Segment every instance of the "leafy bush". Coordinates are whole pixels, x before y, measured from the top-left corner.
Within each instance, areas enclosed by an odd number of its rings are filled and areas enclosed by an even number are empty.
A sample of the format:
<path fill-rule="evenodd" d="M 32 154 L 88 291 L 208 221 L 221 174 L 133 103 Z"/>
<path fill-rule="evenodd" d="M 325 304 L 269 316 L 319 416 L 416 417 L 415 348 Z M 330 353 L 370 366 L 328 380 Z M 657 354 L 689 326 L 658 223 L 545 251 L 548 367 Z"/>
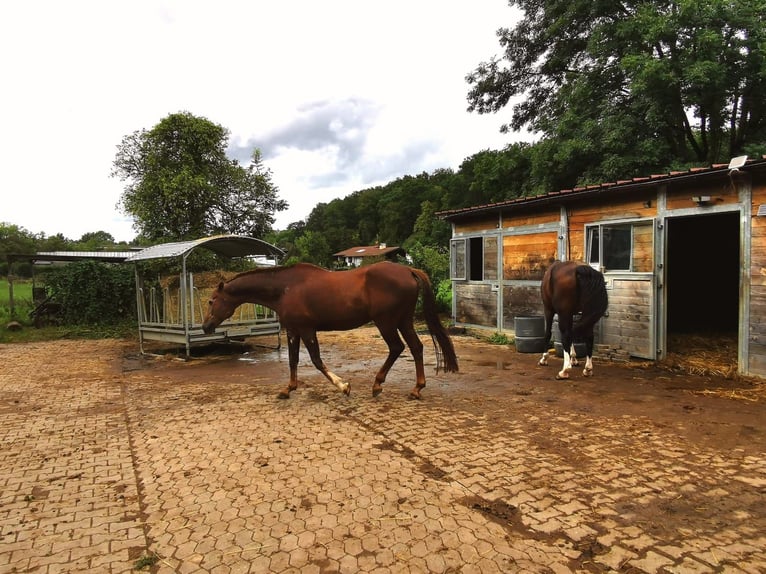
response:
<path fill-rule="evenodd" d="M 502 333 L 496 332 L 487 339 L 489 343 L 499 345 L 507 345 L 511 344 L 512 340 L 506 335 Z"/>
<path fill-rule="evenodd" d="M 73 325 L 102 325 L 116 323 L 135 316 L 135 281 L 132 267 L 124 265 L 113 265 L 90 261 L 79 261 L 51 271 L 47 279 L 50 294 L 55 301 L 61 304 L 61 317 L 64 324 Z"/>
<path fill-rule="evenodd" d="M 443 279 L 437 284 L 436 297 L 437 303 L 440 311 L 450 313 L 452 309 L 452 281 L 449 279 Z"/>

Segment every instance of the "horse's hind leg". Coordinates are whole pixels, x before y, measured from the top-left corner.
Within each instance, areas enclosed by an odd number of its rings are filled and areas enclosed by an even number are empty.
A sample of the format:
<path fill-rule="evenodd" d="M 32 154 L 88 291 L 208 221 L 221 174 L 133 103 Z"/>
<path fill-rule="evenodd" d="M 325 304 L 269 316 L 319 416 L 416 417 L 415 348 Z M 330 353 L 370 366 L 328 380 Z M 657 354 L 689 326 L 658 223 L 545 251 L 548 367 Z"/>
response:
<path fill-rule="evenodd" d="M 399 336 L 395 327 L 390 327 L 386 325 L 382 325 L 376 322 L 377 327 L 389 349 L 389 353 L 384 363 L 379 370 L 375 377 L 372 390 L 373 397 L 378 396 L 382 391 L 382 385 L 385 381 L 388 373 L 391 368 L 403 351 L 405 347 Z"/>
<path fill-rule="evenodd" d="M 409 397 L 415 399 L 421 399 L 421 390 L 425 387 L 426 383 L 423 359 L 423 344 L 418 335 L 411 320 L 410 322 L 400 327 L 399 329 L 403 336 L 412 353 L 416 368 L 416 384 L 410 392 Z"/>
<path fill-rule="evenodd" d="M 583 372 L 583 376 L 588 377 L 593 375 L 592 355 L 593 351 L 594 337 L 592 330 L 584 339 L 586 346 L 586 359 L 585 366 Z"/>
<path fill-rule="evenodd" d="M 350 395 L 350 385 L 328 369 L 322 360 L 320 355 L 319 346 L 315 331 L 301 333 L 301 338 L 308 351 L 313 364 L 321 373 L 341 391 L 346 395 Z"/>
<path fill-rule="evenodd" d="M 556 380 L 564 379 L 568 379 L 572 364 L 571 363 L 570 352 L 573 348 L 572 328 L 573 320 L 571 315 L 559 313 L 559 327 L 561 332 L 563 352 L 564 359 L 562 368 L 556 376 Z"/>
<path fill-rule="evenodd" d="M 578 366 L 579 364 L 578 358 L 576 352 L 576 348 L 574 340 L 573 340 L 571 345 L 570 348 L 570 358 L 571 366 Z"/>

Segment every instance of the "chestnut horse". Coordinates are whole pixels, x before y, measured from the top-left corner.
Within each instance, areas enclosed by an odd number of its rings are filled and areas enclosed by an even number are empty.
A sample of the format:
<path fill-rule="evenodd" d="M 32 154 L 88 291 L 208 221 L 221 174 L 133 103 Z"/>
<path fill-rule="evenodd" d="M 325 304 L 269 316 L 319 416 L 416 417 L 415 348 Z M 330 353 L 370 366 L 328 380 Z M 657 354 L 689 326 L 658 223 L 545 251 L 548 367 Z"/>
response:
<path fill-rule="evenodd" d="M 551 336 L 553 318 L 554 314 L 558 314 L 558 324 L 561 332 L 564 357 L 562 370 L 556 375 L 556 379 L 569 379 L 569 370 L 578 364 L 573 345 L 575 340 L 584 341 L 586 348 L 586 362 L 582 375 L 589 376 L 593 375 L 592 356 L 594 338 L 593 329 L 595 325 L 608 310 L 608 297 L 603 274 L 590 266 L 572 261 L 556 261 L 546 270 L 541 283 L 541 290 L 546 326 L 545 338 L 546 346 L 539 364 L 546 366 Z M 574 325 L 574 316 L 581 312 L 581 319 Z"/>
<path fill-rule="evenodd" d="M 227 282 L 221 282 L 211 296 L 202 328 L 209 335 L 242 304 L 247 302 L 264 305 L 274 310 L 287 333 L 290 383 L 278 396 L 285 399 L 297 388 L 297 371 L 300 343 L 304 342 L 314 366 L 343 393 L 349 394 L 351 386 L 327 368 L 320 356 L 317 332 L 354 329 L 373 321 L 389 349 L 388 356 L 375 377 L 372 389 L 373 396 L 379 395 L 388 372 L 405 347 L 400 338 L 400 332 L 410 349 L 416 366 L 416 383 L 409 397 L 419 399 L 425 383 L 422 342 L 416 332 L 413 322 L 418 295 L 422 291 L 424 316 L 437 353 L 437 372 L 443 357 L 445 371 L 458 372 L 458 364 L 452 341 L 438 317 L 435 299 L 428 274 L 420 270 L 391 262 L 382 262 L 348 271 L 331 271 L 306 263 L 300 263 L 290 266 L 257 269 L 239 274 Z"/>

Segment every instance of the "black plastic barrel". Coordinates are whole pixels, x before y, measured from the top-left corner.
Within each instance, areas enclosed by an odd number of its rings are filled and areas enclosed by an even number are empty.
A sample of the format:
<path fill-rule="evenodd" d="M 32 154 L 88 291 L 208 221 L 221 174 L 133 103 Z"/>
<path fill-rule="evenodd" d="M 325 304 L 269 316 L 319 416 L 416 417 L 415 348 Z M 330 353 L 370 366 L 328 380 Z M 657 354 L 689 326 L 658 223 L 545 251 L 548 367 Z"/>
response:
<path fill-rule="evenodd" d="M 514 318 L 515 344 L 517 352 L 526 353 L 542 353 L 545 349 L 545 320 L 543 316 L 519 316 Z"/>

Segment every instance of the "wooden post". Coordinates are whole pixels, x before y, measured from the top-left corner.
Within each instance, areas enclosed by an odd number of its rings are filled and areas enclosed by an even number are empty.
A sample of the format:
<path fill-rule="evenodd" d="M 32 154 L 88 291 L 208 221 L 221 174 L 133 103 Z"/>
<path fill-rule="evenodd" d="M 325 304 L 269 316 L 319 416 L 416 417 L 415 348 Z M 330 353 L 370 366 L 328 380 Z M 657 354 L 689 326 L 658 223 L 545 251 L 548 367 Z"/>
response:
<path fill-rule="evenodd" d="M 7 260 L 8 264 L 8 273 L 9 299 L 9 304 L 10 316 L 12 320 L 16 320 L 13 287 L 12 264 L 12 260 L 9 256 Z"/>

